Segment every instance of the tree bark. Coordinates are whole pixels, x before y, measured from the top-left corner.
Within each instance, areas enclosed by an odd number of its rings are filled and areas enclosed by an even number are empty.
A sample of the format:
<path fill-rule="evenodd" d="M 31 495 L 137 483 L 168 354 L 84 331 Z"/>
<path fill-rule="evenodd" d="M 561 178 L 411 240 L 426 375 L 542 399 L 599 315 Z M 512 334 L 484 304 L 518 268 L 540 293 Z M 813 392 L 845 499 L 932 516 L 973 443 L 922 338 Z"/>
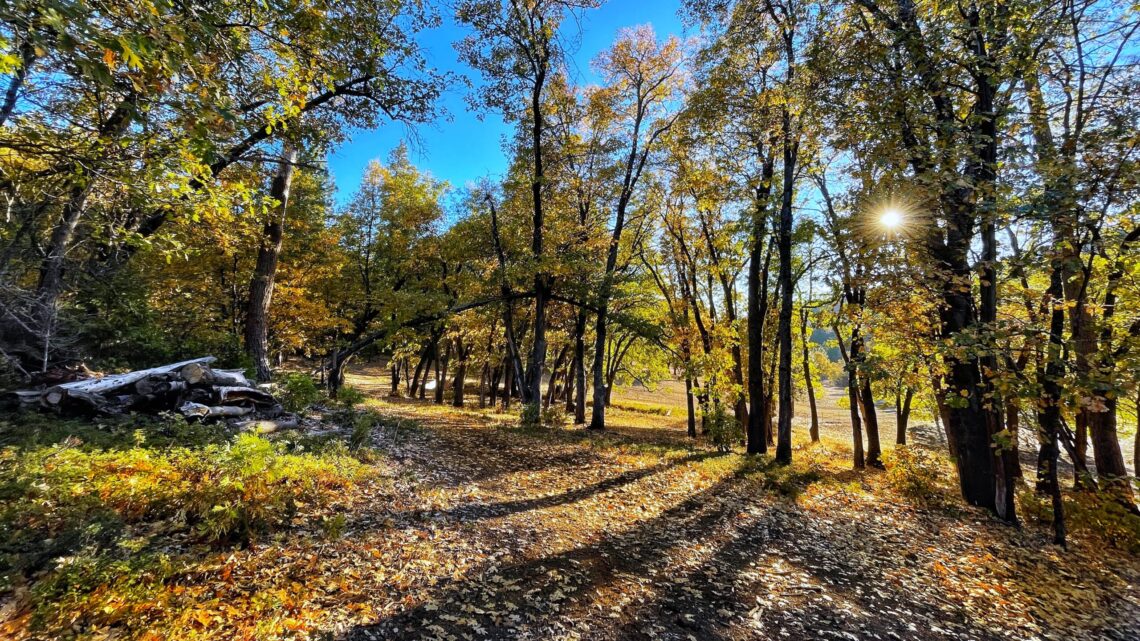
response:
<path fill-rule="evenodd" d="M 907 386 L 903 395 L 900 404 L 896 396 L 896 445 L 907 445 L 907 431 L 914 392 L 913 388 Z"/>
<path fill-rule="evenodd" d="M 435 367 L 436 377 L 435 375 L 436 387 L 434 391 L 434 402 L 437 404 L 443 404 L 444 398 L 444 394 L 447 383 L 448 370 L 453 344 L 449 339 L 444 350 L 442 359 L 439 358 L 438 351 L 438 347 Z"/>
<path fill-rule="evenodd" d="M 270 187 L 270 197 L 275 203 L 269 219 L 264 226 L 255 268 L 250 282 L 245 327 L 246 350 L 253 362 L 257 381 L 263 383 L 273 380 L 268 351 L 268 318 L 283 239 L 285 222 L 298 150 L 287 143 L 283 149 L 282 158 Z"/>
<path fill-rule="evenodd" d="M 459 361 L 456 366 L 455 374 L 452 386 L 453 394 L 452 405 L 460 408 L 464 406 L 464 397 L 468 354 L 469 350 L 465 348 L 461 335 L 456 337 L 456 350 Z"/>
<path fill-rule="evenodd" d="M 761 212 L 757 211 L 754 215 L 749 259 L 747 327 L 748 343 L 748 394 L 750 406 L 748 426 L 746 433 L 746 453 L 751 454 L 768 453 L 768 400 L 765 384 L 764 363 L 765 359 L 764 340 L 764 330 L 768 309 L 767 284 L 772 251 L 771 243 L 766 243 L 767 228 Z M 772 176 L 772 163 L 769 159 L 765 166 L 766 182 L 770 184 Z M 759 188 L 757 194 L 757 209 L 761 206 L 761 198 L 765 203 L 768 195 Z"/>
<path fill-rule="evenodd" d="M 810 362 L 809 337 L 807 331 L 808 312 L 806 308 L 800 307 L 800 325 L 802 344 L 802 358 L 806 389 L 809 402 L 811 423 L 809 430 L 809 435 L 812 442 L 819 442 L 820 438 L 819 429 L 819 422 L 815 391 L 812 376 Z"/>

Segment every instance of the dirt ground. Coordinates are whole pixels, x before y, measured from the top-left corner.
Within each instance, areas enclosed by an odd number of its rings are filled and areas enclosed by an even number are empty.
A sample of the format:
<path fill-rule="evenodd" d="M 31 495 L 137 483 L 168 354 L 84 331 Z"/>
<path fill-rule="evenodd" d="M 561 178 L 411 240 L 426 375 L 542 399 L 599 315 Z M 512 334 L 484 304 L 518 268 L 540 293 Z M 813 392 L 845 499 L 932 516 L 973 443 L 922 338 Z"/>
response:
<path fill-rule="evenodd" d="M 850 472 L 841 444 L 810 446 L 798 441 L 795 455 L 804 483 L 750 470 L 741 457 L 686 445 L 682 411 L 665 416 L 619 408 L 639 404 L 673 405 L 677 389 L 619 391 L 605 436 L 568 430 L 530 432 L 509 428 L 510 415 L 377 398 L 371 406 L 421 426 L 378 446 L 394 458 L 408 482 L 369 513 L 350 516 L 345 538 L 353 544 L 328 560 L 328 571 L 349 566 L 360 579 L 353 607 L 330 610 L 321 627 L 336 639 L 1092 639 L 1140 639 L 1140 567 L 1135 558 L 1075 537 L 1067 552 L 1049 544 L 1044 527 L 1011 528 L 955 504 L 949 487 L 947 507 L 913 505 L 886 490 L 882 472 Z M 850 438 L 838 405 L 824 411 L 824 433 Z M 358 372 L 348 382 L 372 393 L 387 393 L 387 381 Z"/>

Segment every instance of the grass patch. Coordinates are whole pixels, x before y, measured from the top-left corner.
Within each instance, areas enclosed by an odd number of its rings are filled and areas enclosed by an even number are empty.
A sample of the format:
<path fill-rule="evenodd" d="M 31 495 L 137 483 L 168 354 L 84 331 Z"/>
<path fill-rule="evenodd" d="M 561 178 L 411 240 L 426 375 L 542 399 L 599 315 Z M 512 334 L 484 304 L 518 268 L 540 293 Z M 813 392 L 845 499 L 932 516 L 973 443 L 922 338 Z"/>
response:
<path fill-rule="evenodd" d="M 631 412 L 647 414 L 659 416 L 670 416 L 674 410 L 674 407 L 658 404 L 641 402 L 629 400 L 622 400 L 618 401 L 612 401 L 608 408 Z"/>
<path fill-rule="evenodd" d="M 54 426 L 37 416 L 4 425 L 6 445 L 0 451 L 0 590 L 50 568 L 54 560 L 80 551 L 93 556 L 117 549 L 121 540 L 140 529 L 168 534 L 180 532 L 205 543 L 244 543 L 259 535 L 287 526 L 300 511 L 317 509 L 337 501 L 351 485 L 366 478 L 370 469 L 350 454 L 343 442 L 272 441 L 250 433 L 232 436 L 220 426 L 191 426 L 179 421 L 130 429 L 131 423 L 105 428 L 60 421 Z M 173 445 L 185 433 L 195 445 Z M 212 429 L 219 435 L 206 438 L 201 430 Z"/>

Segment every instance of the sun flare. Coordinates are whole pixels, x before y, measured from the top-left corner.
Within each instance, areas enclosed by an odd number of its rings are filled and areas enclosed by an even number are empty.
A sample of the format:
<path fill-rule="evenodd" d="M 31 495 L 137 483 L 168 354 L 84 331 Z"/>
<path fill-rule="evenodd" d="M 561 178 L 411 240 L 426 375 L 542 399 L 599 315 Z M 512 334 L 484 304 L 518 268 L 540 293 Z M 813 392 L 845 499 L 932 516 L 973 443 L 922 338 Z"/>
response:
<path fill-rule="evenodd" d="M 879 221 L 882 226 L 889 230 L 896 230 L 904 223 L 904 216 L 900 210 L 894 207 L 885 209 L 880 216 Z"/>

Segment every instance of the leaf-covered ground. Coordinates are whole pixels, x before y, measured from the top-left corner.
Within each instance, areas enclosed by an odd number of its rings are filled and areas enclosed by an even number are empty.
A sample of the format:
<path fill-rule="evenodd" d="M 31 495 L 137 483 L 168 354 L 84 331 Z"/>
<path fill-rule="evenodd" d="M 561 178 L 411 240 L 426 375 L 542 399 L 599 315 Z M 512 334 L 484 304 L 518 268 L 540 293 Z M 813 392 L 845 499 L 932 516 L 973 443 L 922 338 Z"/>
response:
<path fill-rule="evenodd" d="M 578 430 L 528 431 L 513 428 L 514 416 L 372 399 L 369 405 L 407 427 L 374 431 L 372 438 L 383 479 L 361 483 L 331 512 L 244 547 L 206 553 L 171 542 L 167 551 L 185 564 L 152 582 L 145 596 L 106 602 L 107 616 L 77 615 L 70 630 L 35 631 L 25 606 L 36 597 L 34 587 L 4 605 L 2 633 L 14 638 L 57 638 L 66 633 L 92 638 L 575 639 L 1106 639 L 1140 639 L 1140 562 L 1133 556 L 1077 534 L 1067 552 L 1051 545 L 1044 527 L 1008 528 L 975 511 L 957 507 L 951 487 L 935 486 L 929 501 L 916 503 L 895 492 L 884 472 L 851 473 L 841 445 L 799 443 L 790 469 L 687 444 L 674 417 L 615 410 L 615 430 L 600 436 Z M 111 577 L 104 589 L 112 597 L 126 590 Z"/>

